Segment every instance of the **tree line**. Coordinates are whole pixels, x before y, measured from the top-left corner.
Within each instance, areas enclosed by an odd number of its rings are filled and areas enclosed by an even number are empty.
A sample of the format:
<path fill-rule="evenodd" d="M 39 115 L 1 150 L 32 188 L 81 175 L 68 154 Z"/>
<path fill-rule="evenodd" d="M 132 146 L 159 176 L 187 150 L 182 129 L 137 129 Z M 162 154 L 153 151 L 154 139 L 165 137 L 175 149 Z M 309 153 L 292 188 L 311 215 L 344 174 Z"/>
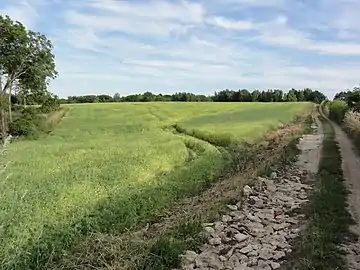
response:
<path fill-rule="evenodd" d="M 263 91 L 256 90 L 250 91 L 246 89 L 236 90 L 230 90 L 228 89 L 217 92 L 212 95 L 202 95 L 186 92 L 179 92 L 172 94 L 155 94 L 150 92 L 146 92 L 142 94 L 134 94 L 122 96 L 117 92 L 114 96 L 106 95 L 94 95 L 74 96 L 70 96 L 66 99 L 59 99 L 59 102 L 63 104 L 82 103 L 123 102 L 154 102 L 158 101 L 163 102 L 237 102 L 309 102 L 320 103 L 324 100 L 326 100 L 326 96 L 319 91 L 306 88 L 307 89 L 300 90 L 292 89 L 286 93 L 279 89 Z"/>

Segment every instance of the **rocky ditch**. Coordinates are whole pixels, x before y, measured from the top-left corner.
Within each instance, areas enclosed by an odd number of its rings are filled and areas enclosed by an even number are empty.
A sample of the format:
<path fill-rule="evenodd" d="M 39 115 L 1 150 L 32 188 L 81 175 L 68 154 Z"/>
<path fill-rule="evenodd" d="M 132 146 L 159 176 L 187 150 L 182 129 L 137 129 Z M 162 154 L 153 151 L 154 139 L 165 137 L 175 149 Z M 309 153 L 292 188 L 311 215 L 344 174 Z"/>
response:
<path fill-rule="evenodd" d="M 242 200 L 233 205 L 227 205 L 227 211 L 220 221 L 204 224 L 204 233 L 207 238 L 207 243 L 200 248 L 201 252 L 187 251 L 182 257 L 182 269 L 212 269 L 263 270 L 279 269 L 286 260 L 287 256 L 292 252 L 292 243 L 298 236 L 305 217 L 299 210 L 307 203 L 312 187 L 305 183 L 308 178 L 307 170 L 295 165 L 290 165 L 279 171 L 273 172 L 269 178 L 259 177 L 254 187 L 244 186 Z"/>

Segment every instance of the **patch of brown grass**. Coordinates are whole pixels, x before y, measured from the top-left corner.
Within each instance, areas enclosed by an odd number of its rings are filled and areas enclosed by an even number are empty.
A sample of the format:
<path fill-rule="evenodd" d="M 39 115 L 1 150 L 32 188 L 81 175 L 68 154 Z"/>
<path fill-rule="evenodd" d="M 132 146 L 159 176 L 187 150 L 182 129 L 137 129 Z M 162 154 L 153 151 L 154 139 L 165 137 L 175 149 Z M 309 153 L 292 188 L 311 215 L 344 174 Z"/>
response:
<path fill-rule="evenodd" d="M 350 111 L 345 114 L 345 117 L 342 126 L 346 133 L 353 139 L 356 146 L 359 151 L 360 151 L 360 113 Z"/>
<path fill-rule="evenodd" d="M 43 117 L 43 121 L 42 122 L 43 128 L 46 133 L 50 133 L 57 125 L 66 114 L 68 112 L 69 108 L 67 107 L 61 107 L 57 110 L 44 115 Z"/>

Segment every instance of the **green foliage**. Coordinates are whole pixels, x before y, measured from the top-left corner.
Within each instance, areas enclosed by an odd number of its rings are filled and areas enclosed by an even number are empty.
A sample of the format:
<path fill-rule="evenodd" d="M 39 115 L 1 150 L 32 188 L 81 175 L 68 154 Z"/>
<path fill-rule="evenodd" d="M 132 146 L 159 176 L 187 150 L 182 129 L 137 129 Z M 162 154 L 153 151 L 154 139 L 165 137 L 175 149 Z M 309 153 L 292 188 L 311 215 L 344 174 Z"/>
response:
<path fill-rule="evenodd" d="M 44 113 L 49 113 L 58 110 L 60 106 L 59 100 L 55 97 L 51 96 L 48 96 L 43 102 L 39 110 Z"/>
<path fill-rule="evenodd" d="M 286 94 L 285 99 L 286 101 L 291 102 L 296 102 L 297 100 L 297 98 L 295 90 L 291 90 Z"/>
<path fill-rule="evenodd" d="M 353 110 L 357 112 L 360 112 L 360 87 L 353 87 L 355 88 L 351 91 L 344 91 L 340 92 L 335 95 L 334 100 L 340 100 L 346 102 L 347 106 L 348 104 L 349 109 Z"/>
<path fill-rule="evenodd" d="M 44 35 L 27 29 L 19 22 L 13 22 L 9 16 L 0 16 L 0 52 L 0 66 L 2 69 L 2 73 L 8 75 L 3 88 L 1 91 L 7 91 L 12 83 L 16 80 L 19 80 L 19 84 L 25 89 L 35 91 L 41 91 L 46 89 L 46 83 L 49 78 L 55 78 L 57 74 L 55 67 L 54 56 L 52 53 L 52 43 Z"/>
<path fill-rule="evenodd" d="M 13 209 L 24 190 L 28 190 L 28 195 L 15 216 L 11 218 L 11 226 L 3 235 L 0 247 L 0 261 L 10 269 L 41 269 L 50 259 L 60 255 L 71 247 L 77 239 L 89 234 L 102 232 L 109 233 L 119 233 L 135 229 L 153 220 L 173 203 L 181 199 L 198 193 L 219 177 L 232 162 L 230 153 L 207 142 L 182 134 L 174 134 L 169 127 L 178 123 L 190 130 L 208 131 L 213 137 L 230 134 L 233 141 L 258 138 L 268 130 L 284 122 L 291 121 L 295 115 L 310 110 L 311 104 L 307 103 L 225 103 L 117 103 L 101 104 L 92 104 L 67 105 L 70 110 L 50 136 L 42 137 L 38 140 L 20 140 L 10 145 L 10 160 L 17 160 L 9 166 L 13 174 L 5 192 L 0 197 L 0 217 L 9 219 L 7 209 Z M 154 251 L 161 253 L 163 249 L 154 247 Z M 171 236 L 176 240 L 181 236 Z M 194 241 L 187 244 L 194 245 Z"/>
<path fill-rule="evenodd" d="M 38 111 L 37 108 L 33 107 L 27 107 L 22 110 L 20 116 L 14 120 L 14 121 L 9 124 L 9 133 L 14 136 L 19 136 L 30 137 L 35 138 L 39 133 L 39 125 L 40 121 L 38 116 L 37 115 Z"/>
<path fill-rule="evenodd" d="M 345 101 L 339 100 L 335 100 L 329 103 L 329 118 L 333 120 L 339 124 L 341 124 L 342 123 L 346 113 L 348 109 L 348 107 Z"/>
<path fill-rule="evenodd" d="M 320 103 L 327 98 L 322 93 L 307 88 L 303 90 L 296 90 L 294 89 L 290 90 L 288 94 L 284 94 L 282 90 L 277 89 L 264 91 L 255 90 L 251 92 L 247 89 L 243 89 L 236 91 L 227 89 L 217 92 L 211 96 L 200 95 L 192 93 L 182 92 L 175 93 L 171 95 L 155 94 L 150 92 L 146 92 L 142 94 L 133 94 L 121 97 L 117 92 L 113 97 L 105 95 L 70 96 L 66 99 L 61 99 L 61 104 L 86 103 L 109 102 L 143 102 L 160 101 L 167 102 L 171 101 L 176 102 L 252 102 L 309 102 Z"/>

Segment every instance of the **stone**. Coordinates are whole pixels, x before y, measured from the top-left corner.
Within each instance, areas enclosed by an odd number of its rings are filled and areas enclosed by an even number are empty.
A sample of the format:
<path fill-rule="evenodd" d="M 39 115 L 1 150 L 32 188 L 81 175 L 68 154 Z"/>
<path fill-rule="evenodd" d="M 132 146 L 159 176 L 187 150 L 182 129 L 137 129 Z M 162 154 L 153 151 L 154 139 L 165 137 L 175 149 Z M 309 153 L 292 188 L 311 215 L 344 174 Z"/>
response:
<path fill-rule="evenodd" d="M 248 253 L 247 252 L 247 256 L 252 257 L 258 256 L 259 253 L 255 250 L 252 251 Z"/>
<path fill-rule="evenodd" d="M 213 246 L 220 245 L 221 243 L 221 238 L 212 238 L 210 239 L 209 240 L 209 244 Z"/>
<path fill-rule="evenodd" d="M 256 266 L 258 263 L 258 258 L 256 257 L 252 257 L 250 258 L 249 259 L 249 260 L 247 264 L 247 265 L 251 267 L 252 266 Z"/>
<path fill-rule="evenodd" d="M 279 260 L 286 256 L 286 254 L 282 251 L 279 251 L 275 252 L 273 257 L 275 260 Z"/>
<path fill-rule="evenodd" d="M 275 231 L 283 230 L 284 229 L 290 226 L 290 224 L 288 223 L 281 223 L 279 224 L 273 224 L 272 226 Z"/>
<path fill-rule="evenodd" d="M 204 229 L 207 233 L 212 234 L 214 234 L 215 233 L 215 229 L 211 227 L 205 227 Z"/>
<path fill-rule="evenodd" d="M 242 254 L 238 254 L 237 256 L 239 260 L 241 263 L 245 263 L 249 261 L 249 259 L 246 255 Z"/>
<path fill-rule="evenodd" d="M 224 267 L 223 263 L 220 260 L 220 259 L 215 256 L 214 257 L 210 257 L 212 258 L 208 261 L 208 264 L 211 268 L 216 269 L 223 269 Z"/>
<path fill-rule="evenodd" d="M 238 242 L 242 242 L 249 238 L 249 235 L 241 234 L 243 233 L 237 233 L 239 234 L 235 234 L 234 237 Z"/>
<path fill-rule="evenodd" d="M 271 262 L 270 264 L 272 269 L 275 270 L 275 269 L 279 269 L 281 266 L 279 263 L 275 262 Z"/>
<path fill-rule="evenodd" d="M 198 255 L 197 253 L 193 251 L 187 250 L 183 256 L 182 255 L 183 261 L 185 265 L 190 264 L 194 262 Z"/>
<path fill-rule="evenodd" d="M 277 173 L 276 172 L 272 172 L 270 175 L 271 180 L 272 179 L 276 179 L 277 177 Z"/>
<path fill-rule="evenodd" d="M 273 258 L 273 254 L 271 249 L 267 248 L 262 248 L 259 253 L 259 258 L 266 260 L 268 260 L 272 258 Z"/>
<path fill-rule="evenodd" d="M 251 268 L 247 267 L 247 264 L 242 264 L 238 266 L 232 269 L 236 270 L 248 270 Z"/>
<path fill-rule="evenodd" d="M 223 225 L 223 223 L 218 221 L 219 222 L 215 222 L 214 227 L 217 232 L 223 231 L 225 228 L 226 227 L 224 223 Z"/>
<path fill-rule="evenodd" d="M 258 222 L 256 223 L 261 223 L 262 222 L 260 218 L 257 216 L 250 213 L 247 215 L 247 218 L 251 221 Z"/>
<path fill-rule="evenodd" d="M 237 211 L 238 209 L 239 208 L 235 205 L 227 205 L 227 208 L 232 211 Z"/>
<path fill-rule="evenodd" d="M 185 265 L 184 269 L 187 270 L 191 270 L 195 269 L 195 264 L 187 264 L 189 265 Z"/>
<path fill-rule="evenodd" d="M 243 193 L 245 197 L 246 195 L 246 197 L 250 195 L 252 192 L 252 188 L 250 186 L 246 185 L 245 185 L 243 189 Z"/>
<path fill-rule="evenodd" d="M 258 263 L 257 267 L 254 269 L 259 270 L 271 270 L 271 268 L 268 263 L 265 262 L 261 260 L 259 260 Z"/>
<path fill-rule="evenodd" d="M 253 250 L 253 246 L 252 245 L 248 245 L 238 251 L 241 253 L 246 254 L 252 251 Z"/>
<path fill-rule="evenodd" d="M 227 259 L 225 256 L 219 256 L 220 261 L 224 262 L 228 260 Z"/>
<path fill-rule="evenodd" d="M 223 215 L 222 217 L 222 221 L 225 223 L 227 223 L 231 221 L 232 221 L 232 217 L 228 215 Z"/>
<path fill-rule="evenodd" d="M 237 221 L 240 220 L 245 217 L 243 213 L 240 211 L 233 211 L 228 214 L 233 218 L 233 220 Z"/>

